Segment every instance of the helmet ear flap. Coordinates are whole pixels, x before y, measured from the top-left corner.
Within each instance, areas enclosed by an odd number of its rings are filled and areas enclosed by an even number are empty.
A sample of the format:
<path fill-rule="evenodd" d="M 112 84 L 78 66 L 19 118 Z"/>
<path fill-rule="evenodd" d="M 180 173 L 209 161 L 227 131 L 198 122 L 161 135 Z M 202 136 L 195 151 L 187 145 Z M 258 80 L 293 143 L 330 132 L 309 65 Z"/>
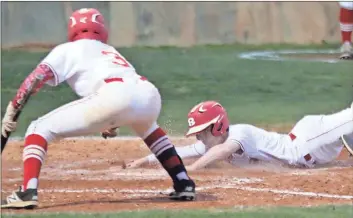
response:
<path fill-rule="evenodd" d="M 216 135 L 214 134 L 215 132 L 215 125 L 213 124 L 210 125 L 211 134 L 214 136 Z"/>
<path fill-rule="evenodd" d="M 220 122 L 219 126 L 216 131 L 218 132 L 222 130 L 223 124 L 223 122 Z"/>
<path fill-rule="evenodd" d="M 219 121 L 217 121 L 217 123 L 211 125 L 211 132 L 213 136 L 219 136 L 223 133 L 221 131 L 223 126 L 223 122 Z"/>

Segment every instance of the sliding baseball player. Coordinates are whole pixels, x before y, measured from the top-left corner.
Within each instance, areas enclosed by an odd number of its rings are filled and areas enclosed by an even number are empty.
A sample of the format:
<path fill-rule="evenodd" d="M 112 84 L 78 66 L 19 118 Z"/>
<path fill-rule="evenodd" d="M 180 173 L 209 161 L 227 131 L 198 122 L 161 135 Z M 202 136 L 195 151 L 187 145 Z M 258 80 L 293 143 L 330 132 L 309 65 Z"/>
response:
<path fill-rule="evenodd" d="M 345 145 L 349 151 L 353 154 L 352 141 L 349 135 L 353 135 L 353 103 L 350 107 L 333 114 L 323 115 L 309 115 L 302 118 L 294 127 L 289 134 L 283 134 L 267 131 L 248 124 L 239 124 L 229 125 L 227 113 L 220 103 L 213 101 L 206 101 L 197 105 L 189 112 L 188 117 L 189 129 L 186 136 L 194 135 L 199 140 L 194 144 L 182 147 L 177 147 L 177 152 L 182 158 L 201 157 L 186 169 L 193 170 L 201 169 L 214 162 L 220 160 L 226 160 L 237 165 L 237 161 L 245 159 L 249 160 L 272 161 L 280 162 L 289 165 L 300 167 L 313 167 L 318 164 L 323 164 L 328 163 L 336 159 Z M 135 168 L 141 165 L 156 162 L 153 154 L 137 160 L 127 163 L 125 168 Z"/>

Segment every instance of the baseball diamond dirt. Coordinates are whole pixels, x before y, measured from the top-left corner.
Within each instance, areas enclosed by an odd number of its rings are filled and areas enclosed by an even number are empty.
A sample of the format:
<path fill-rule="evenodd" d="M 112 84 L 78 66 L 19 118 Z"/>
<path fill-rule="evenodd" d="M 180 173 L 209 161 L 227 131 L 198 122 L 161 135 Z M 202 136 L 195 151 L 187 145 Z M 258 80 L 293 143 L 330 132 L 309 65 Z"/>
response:
<path fill-rule="evenodd" d="M 41 173 L 39 194 L 40 206 L 32 212 L 66 212 L 70 211 L 99 212 L 140 209 L 195 208 L 218 208 L 242 206 L 261 206 L 282 205 L 309 206 L 329 204 L 350 204 L 353 200 L 353 173 L 352 169 L 353 160 L 344 149 L 337 161 L 329 165 L 314 169 L 297 169 L 271 164 L 253 164 L 240 167 L 232 166 L 227 163 L 221 163 L 200 171 L 191 174 L 197 183 L 198 196 L 196 202 L 173 202 L 163 196 L 170 191 L 171 183 L 165 172 L 157 166 L 138 169 L 121 169 L 123 161 L 141 157 L 149 152 L 141 140 L 132 138 L 115 139 L 109 140 L 83 138 L 81 139 L 68 139 L 51 144 L 46 161 Z M 10 141 L 3 154 L 2 165 L 2 199 L 22 183 L 22 151 L 23 141 Z M 179 145 L 186 145 L 194 140 L 174 137 L 173 142 Z M 31 213 L 31 211 L 14 211 L 18 213 Z M 6 213 L 10 210 L 2 210 Z"/>
<path fill-rule="evenodd" d="M 337 161 L 328 165 L 313 169 L 297 169 L 271 164 L 257 163 L 234 166 L 221 162 L 206 169 L 190 173 L 197 184 L 197 202 L 176 202 L 168 200 L 165 196 L 171 189 L 171 181 L 164 171 L 158 165 L 136 169 L 121 169 L 123 161 L 142 157 L 150 153 L 143 140 L 119 137 L 115 139 L 89 138 L 71 139 L 55 142 L 48 146 L 48 153 L 41 172 L 39 188 L 39 207 L 34 210 L 4 210 L 0 211 L 7 215 L 39 213 L 41 217 L 45 212 L 82 212 L 85 217 L 91 212 L 99 213 L 130 210 L 137 211 L 153 209 L 192 209 L 221 210 L 225 208 L 263 207 L 267 210 L 269 206 L 296 206 L 309 207 L 319 205 L 346 204 L 349 208 L 353 201 L 353 159 L 344 148 Z M 138 69 L 160 88 L 164 103 L 161 119 L 161 123 L 172 136 L 185 134 L 185 118 L 187 113 L 194 104 L 211 96 L 225 104 L 229 112 L 230 119 L 235 123 L 250 123 L 268 130 L 284 133 L 288 133 L 298 119 L 308 114 L 329 113 L 346 107 L 351 101 L 351 61 L 338 61 L 335 53 L 327 53 L 327 49 L 336 48 L 330 45 L 320 46 L 264 45 L 258 47 L 231 45 L 188 48 L 122 48 L 122 53 L 135 63 Z M 3 52 L 2 62 L 3 72 L 1 86 L 3 112 L 22 81 L 49 49 L 46 45 L 40 48 L 36 45 Z M 30 122 L 55 108 L 76 98 L 67 86 L 63 85 L 57 89 L 44 88 L 43 92 L 37 94 L 26 107 L 14 136 L 23 137 Z M 24 142 L 20 140 L 10 140 L 2 155 L 2 199 L 22 184 L 22 155 Z M 174 144 L 182 146 L 191 143 L 194 139 L 172 138 Z M 315 54 L 285 52 L 315 50 Z M 120 135 L 127 136 L 129 132 L 122 129 Z M 160 64 L 155 64 L 156 59 L 161 60 Z M 218 81 L 224 81 L 220 87 Z M 273 63 L 271 57 L 278 61 Z"/>

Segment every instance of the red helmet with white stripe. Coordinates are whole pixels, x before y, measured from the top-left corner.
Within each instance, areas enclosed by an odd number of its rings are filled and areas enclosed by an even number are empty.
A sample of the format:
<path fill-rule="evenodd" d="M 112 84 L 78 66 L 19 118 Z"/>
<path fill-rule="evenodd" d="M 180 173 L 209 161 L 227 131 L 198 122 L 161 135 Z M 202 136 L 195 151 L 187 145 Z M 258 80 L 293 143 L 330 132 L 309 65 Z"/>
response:
<path fill-rule="evenodd" d="M 185 136 L 189 136 L 201 132 L 211 125 L 213 125 L 211 132 L 213 136 L 219 136 L 225 133 L 229 127 L 229 122 L 226 111 L 221 104 L 215 101 L 207 101 L 199 104 L 192 108 L 188 115 L 188 119 L 189 129 Z"/>
<path fill-rule="evenodd" d="M 103 15 L 96 9 L 92 8 L 83 8 L 73 12 L 68 23 L 68 41 L 75 41 L 81 39 L 94 39 L 106 43 L 108 39 L 108 31 L 105 26 L 104 19 Z"/>

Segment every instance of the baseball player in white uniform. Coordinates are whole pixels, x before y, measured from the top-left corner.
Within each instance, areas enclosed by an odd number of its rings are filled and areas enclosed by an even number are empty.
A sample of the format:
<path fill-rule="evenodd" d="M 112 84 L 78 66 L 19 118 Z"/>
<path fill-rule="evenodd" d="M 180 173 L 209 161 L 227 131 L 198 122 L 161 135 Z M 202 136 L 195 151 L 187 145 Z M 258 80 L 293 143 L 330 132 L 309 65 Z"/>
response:
<path fill-rule="evenodd" d="M 353 103 L 351 107 L 330 115 L 308 115 L 301 119 L 288 134 L 281 134 L 274 132 L 269 132 L 251 125 L 245 124 L 241 124 L 229 125 L 229 122 L 226 111 L 219 102 L 211 101 L 206 101 L 197 105 L 189 112 L 188 117 L 189 129 L 186 136 L 195 135 L 198 140 L 195 144 L 182 147 L 177 147 L 177 152 L 183 158 L 202 156 L 197 161 L 186 168 L 190 171 L 200 169 L 218 160 L 227 160 L 236 165 L 238 160 L 242 160 L 245 158 L 249 160 L 274 161 L 296 166 L 313 167 L 317 164 L 324 164 L 333 161 L 340 153 L 343 147 L 340 136 L 353 133 Z M 150 155 L 143 158 L 130 162 L 125 166 L 128 168 L 134 168 L 146 163 L 151 163 L 155 161 L 154 156 Z"/>
<path fill-rule="evenodd" d="M 15 130 L 16 124 L 13 120 L 14 115 L 25 94 L 30 91 L 28 87 L 36 80 L 42 81 L 35 89 L 36 92 L 45 84 L 56 86 L 65 81 L 81 99 L 66 104 L 39 118 L 31 123 L 25 135 L 25 143 L 23 151 L 23 184 L 19 191 L 13 193 L 2 202 L 1 208 L 35 208 L 38 204 L 38 196 L 37 192 L 40 170 L 47 152 L 48 144 L 56 139 L 94 134 L 101 131 L 105 137 L 116 137 L 116 128 L 123 126 L 129 126 L 138 136 L 142 138 L 148 147 L 156 156 L 173 181 L 175 191 L 170 194 L 170 198 L 176 200 L 193 200 L 195 196 L 195 184 L 189 177 L 182 161 L 165 132 L 160 128 L 156 122 L 161 110 L 161 97 L 157 88 L 144 77 L 137 74 L 133 66 L 113 47 L 107 44 L 108 36 L 108 31 L 104 23 L 104 18 L 98 10 L 85 8 L 76 11 L 71 15 L 68 26 L 68 42 L 58 45 L 47 55 L 30 75 L 24 80 L 15 97 L 8 105 L 7 109 L 2 121 L 2 134 L 6 136 L 6 131 L 11 132 Z"/>
<path fill-rule="evenodd" d="M 353 25 L 353 1 L 340 1 L 339 4 L 340 8 L 339 17 L 340 26 L 341 34 L 341 40 L 342 44 L 340 49 L 341 51 L 340 59 L 352 59 L 353 57 L 352 37 Z"/>

